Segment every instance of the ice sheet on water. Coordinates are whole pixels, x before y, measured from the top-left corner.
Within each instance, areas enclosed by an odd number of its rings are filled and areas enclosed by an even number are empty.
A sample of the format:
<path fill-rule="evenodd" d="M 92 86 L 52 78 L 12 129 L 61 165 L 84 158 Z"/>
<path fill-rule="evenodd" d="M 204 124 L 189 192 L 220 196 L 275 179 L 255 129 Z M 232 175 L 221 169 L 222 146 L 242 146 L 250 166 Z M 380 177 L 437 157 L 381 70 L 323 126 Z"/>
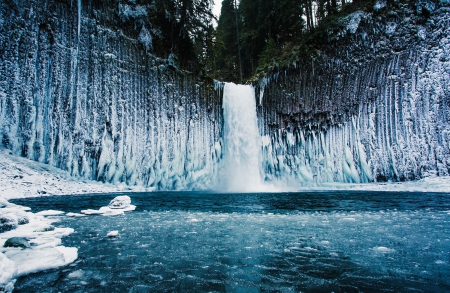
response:
<path fill-rule="evenodd" d="M 18 271 L 17 276 L 21 276 L 40 271 L 59 267 L 73 262 L 77 257 L 77 248 L 71 247 L 57 246 L 48 248 L 36 249 L 31 252 L 25 249 L 12 249 L 5 252 L 5 255 L 16 264 Z"/>
<path fill-rule="evenodd" d="M 70 212 L 66 214 L 66 216 L 71 217 L 82 217 L 86 216 L 85 214 L 77 213 Z"/>
<path fill-rule="evenodd" d="M 54 210 L 46 210 L 44 211 L 43 211 L 36 213 L 36 215 L 45 216 L 55 216 L 64 214 L 66 212 Z"/>

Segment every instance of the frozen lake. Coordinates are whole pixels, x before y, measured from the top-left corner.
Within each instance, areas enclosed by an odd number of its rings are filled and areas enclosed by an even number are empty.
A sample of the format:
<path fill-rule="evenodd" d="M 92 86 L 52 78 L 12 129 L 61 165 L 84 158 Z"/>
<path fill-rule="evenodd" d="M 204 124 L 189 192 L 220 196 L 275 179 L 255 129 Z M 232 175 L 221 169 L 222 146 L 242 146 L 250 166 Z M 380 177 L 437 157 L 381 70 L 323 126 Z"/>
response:
<path fill-rule="evenodd" d="M 15 286 L 15 292 L 420 292 L 450 292 L 450 193 L 374 192 L 328 192 L 229 194 L 198 192 L 164 192 L 129 194 L 137 210 L 118 216 L 93 215 L 84 217 L 55 216 L 61 220 L 53 225 L 74 228 L 74 233 L 62 239 L 63 245 L 78 248 L 78 259 L 71 265 L 19 278 Z M 51 209 L 78 213 L 84 209 L 93 208 L 97 209 L 108 204 L 117 194 L 60 196 L 10 200 L 15 203 L 31 207 L 33 212 Z M 119 230 L 118 237 L 107 237 L 108 231 Z"/>

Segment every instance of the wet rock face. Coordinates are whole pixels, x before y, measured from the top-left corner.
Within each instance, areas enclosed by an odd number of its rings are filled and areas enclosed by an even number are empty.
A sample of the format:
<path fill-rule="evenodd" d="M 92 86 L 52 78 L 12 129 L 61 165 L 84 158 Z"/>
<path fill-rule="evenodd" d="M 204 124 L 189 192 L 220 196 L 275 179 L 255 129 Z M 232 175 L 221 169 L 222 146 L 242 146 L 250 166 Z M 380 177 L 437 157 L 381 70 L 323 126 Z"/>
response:
<path fill-rule="evenodd" d="M 217 94 L 212 88 L 202 85 L 194 76 L 176 71 L 167 60 L 154 57 L 148 51 L 150 44 L 147 37 L 144 45 L 140 37 L 142 26 L 135 27 L 138 20 L 120 19 L 120 1 L 37 1 L 1 1 L 0 9 L 0 144 L 9 149 L 15 154 L 67 170 L 73 175 L 86 178 L 117 183 L 136 184 L 159 189 L 201 188 L 209 184 L 214 176 L 216 161 L 214 145 L 219 140 L 221 117 L 221 102 Z"/>
<path fill-rule="evenodd" d="M 306 185 L 316 182 L 356 182 L 417 179 L 428 176 L 441 176 L 450 174 L 450 58 L 450 9 L 423 1 L 415 4 L 414 9 L 424 6 L 433 11 L 425 15 L 406 5 L 391 13 L 356 13 L 347 19 L 340 31 L 334 32 L 335 40 L 312 61 L 299 64 L 284 72 L 280 72 L 261 80 L 257 88 L 261 101 L 258 111 L 260 132 L 264 136 L 264 165 L 267 178 L 289 178 Z"/>

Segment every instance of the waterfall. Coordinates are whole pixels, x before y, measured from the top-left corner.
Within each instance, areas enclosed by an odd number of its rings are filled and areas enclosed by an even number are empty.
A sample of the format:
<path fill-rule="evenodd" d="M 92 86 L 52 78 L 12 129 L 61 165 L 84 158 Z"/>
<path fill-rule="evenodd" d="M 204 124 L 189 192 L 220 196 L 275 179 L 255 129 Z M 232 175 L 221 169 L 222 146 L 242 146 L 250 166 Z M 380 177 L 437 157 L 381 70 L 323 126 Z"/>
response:
<path fill-rule="evenodd" d="M 257 125 L 256 106 L 254 88 L 248 85 L 238 85 L 231 83 L 226 83 L 224 87 L 223 98 L 224 136 L 224 147 L 222 171 L 220 181 L 220 189 L 228 191 L 243 191 L 245 192 L 261 190 L 263 186 L 261 162 L 261 142 Z"/>

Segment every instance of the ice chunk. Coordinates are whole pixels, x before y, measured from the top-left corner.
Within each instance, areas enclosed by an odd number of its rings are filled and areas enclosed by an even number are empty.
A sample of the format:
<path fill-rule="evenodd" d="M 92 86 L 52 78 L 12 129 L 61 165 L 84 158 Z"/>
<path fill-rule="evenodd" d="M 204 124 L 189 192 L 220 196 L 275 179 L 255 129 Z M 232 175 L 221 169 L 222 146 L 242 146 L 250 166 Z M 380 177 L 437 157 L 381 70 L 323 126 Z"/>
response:
<path fill-rule="evenodd" d="M 2 198 L 0 198 L 0 208 L 5 208 L 9 203 L 6 199 Z"/>
<path fill-rule="evenodd" d="M 78 213 L 76 213 L 70 212 L 66 214 L 66 216 L 71 217 L 82 217 L 86 216 L 86 215 Z"/>
<path fill-rule="evenodd" d="M 28 224 L 29 220 L 27 213 L 20 209 L 12 207 L 8 207 L 0 210 L 0 232 L 8 231 L 14 229 L 19 225 Z"/>
<path fill-rule="evenodd" d="M 5 255 L 16 264 L 18 271 L 17 276 L 22 276 L 31 273 L 53 268 L 56 268 L 73 262 L 77 257 L 77 248 L 71 248 L 60 246 L 56 247 L 50 248 L 27 250 L 10 250 L 5 252 Z"/>
<path fill-rule="evenodd" d="M 381 253 L 391 253 L 396 252 L 394 251 L 396 250 L 392 249 L 382 246 L 379 246 L 372 248 L 373 251 Z"/>
<path fill-rule="evenodd" d="M 84 275 L 84 271 L 80 269 L 81 270 L 77 270 L 68 274 L 68 278 L 75 279 L 79 279 L 83 277 Z"/>
<path fill-rule="evenodd" d="M 43 211 L 36 213 L 36 215 L 45 216 L 52 216 L 64 214 L 66 212 L 54 210 L 46 210 L 44 211 Z"/>
<path fill-rule="evenodd" d="M 89 215 L 102 214 L 103 212 L 99 210 L 88 209 L 86 210 L 81 210 L 81 214 Z"/>
<path fill-rule="evenodd" d="M 102 215 L 107 216 L 123 215 L 124 214 L 124 210 L 122 209 L 112 209 L 108 207 L 103 207 L 98 211 L 100 211 Z"/>
<path fill-rule="evenodd" d="M 116 230 L 112 231 L 110 231 L 107 235 L 107 237 L 115 237 L 120 233 Z"/>

